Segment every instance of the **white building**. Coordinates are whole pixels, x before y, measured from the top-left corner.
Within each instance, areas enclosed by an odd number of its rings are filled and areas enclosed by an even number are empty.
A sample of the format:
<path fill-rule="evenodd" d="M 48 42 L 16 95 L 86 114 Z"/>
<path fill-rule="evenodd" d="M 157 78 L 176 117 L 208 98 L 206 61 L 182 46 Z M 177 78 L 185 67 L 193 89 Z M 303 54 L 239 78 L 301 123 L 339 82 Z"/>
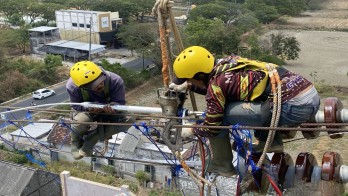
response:
<path fill-rule="evenodd" d="M 97 11 L 77 10 L 59 10 L 55 11 L 57 27 L 60 29 L 60 33 L 61 39 L 66 40 L 71 40 L 89 43 L 91 39 L 92 44 L 101 44 L 109 46 L 113 43 L 114 39 L 114 35 L 116 34 L 116 30 L 121 23 L 122 25 L 122 18 L 119 18 L 119 12 L 101 12 Z"/>

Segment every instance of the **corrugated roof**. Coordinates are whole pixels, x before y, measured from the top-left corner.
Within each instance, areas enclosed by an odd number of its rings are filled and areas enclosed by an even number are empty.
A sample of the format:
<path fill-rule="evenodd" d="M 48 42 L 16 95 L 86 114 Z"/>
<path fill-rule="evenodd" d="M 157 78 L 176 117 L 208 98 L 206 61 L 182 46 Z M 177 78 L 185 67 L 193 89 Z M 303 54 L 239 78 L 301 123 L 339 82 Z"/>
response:
<path fill-rule="evenodd" d="M 60 40 L 55 42 L 44 44 L 48 46 L 53 46 L 65 48 L 77 49 L 78 50 L 89 51 L 89 43 L 80 42 L 65 40 Z M 95 44 L 91 44 L 91 54 L 101 52 L 105 50 L 105 46 L 103 45 Z"/>
<path fill-rule="evenodd" d="M 0 161 L 0 182 L 1 186 L 0 187 L 0 191 L 1 195 L 21 195 L 21 194 L 27 185 L 29 181 L 34 173 L 34 171 L 32 170 L 25 169 L 21 169 L 12 165 L 4 163 Z"/>
<path fill-rule="evenodd" d="M 61 192 L 59 175 L 36 169 L 32 168 L 25 167 L 18 165 L 6 162 L 0 161 L 0 195 L 61 195 Z"/>
<path fill-rule="evenodd" d="M 24 131 L 22 129 L 18 129 L 10 134 L 10 135 L 20 137 L 28 137 L 24 132 L 25 130 L 25 132 L 34 138 L 40 138 L 46 135 L 52 128 L 54 124 L 55 123 L 41 123 L 37 122 L 39 123 L 34 123 L 24 126 L 23 128 Z"/>
<path fill-rule="evenodd" d="M 31 28 L 33 29 L 28 29 L 28 31 L 43 32 L 50 31 L 51 30 L 60 29 L 58 27 L 54 27 L 44 26 L 39 26 L 41 27 Z"/>
<path fill-rule="evenodd" d="M 56 124 L 53 128 L 51 132 L 49 134 L 47 138 L 47 142 L 52 143 L 58 144 L 62 144 L 64 141 L 64 144 L 71 144 L 71 138 L 69 132 L 70 132 L 69 128 L 60 124 Z"/>

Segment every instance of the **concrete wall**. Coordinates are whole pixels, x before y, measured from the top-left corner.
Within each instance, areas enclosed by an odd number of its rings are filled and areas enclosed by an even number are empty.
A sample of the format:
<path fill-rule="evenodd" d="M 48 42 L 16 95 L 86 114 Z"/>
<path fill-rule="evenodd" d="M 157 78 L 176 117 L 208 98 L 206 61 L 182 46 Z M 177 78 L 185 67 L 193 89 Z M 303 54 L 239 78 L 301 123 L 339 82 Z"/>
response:
<path fill-rule="evenodd" d="M 90 36 L 89 32 L 83 31 L 74 30 L 68 29 L 60 29 L 60 35 L 62 40 L 72 40 L 80 42 L 89 43 L 90 37 Z M 98 32 L 93 32 L 92 30 L 91 35 L 91 43 L 94 44 L 100 44 L 100 36 Z"/>
<path fill-rule="evenodd" d="M 90 181 L 70 176 L 70 172 L 68 171 L 64 171 L 60 174 L 62 189 L 63 196 L 87 196 L 106 195 L 115 196 L 119 195 L 130 196 L 134 196 L 136 195 L 131 192 L 130 192 L 128 187 L 127 185 L 123 185 L 120 187 L 115 187 Z"/>

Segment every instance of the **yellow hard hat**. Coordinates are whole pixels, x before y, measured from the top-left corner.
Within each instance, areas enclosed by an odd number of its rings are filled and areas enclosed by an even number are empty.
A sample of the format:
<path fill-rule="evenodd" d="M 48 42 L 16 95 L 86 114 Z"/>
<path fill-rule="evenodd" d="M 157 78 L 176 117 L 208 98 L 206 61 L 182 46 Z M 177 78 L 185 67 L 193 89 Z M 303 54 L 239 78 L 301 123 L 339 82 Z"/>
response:
<path fill-rule="evenodd" d="M 173 67 L 175 75 L 179 78 L 193 78 L 195 74 L 201 72 L 206 73 L 210 73 L 212 70 L 214 66 L 214 58 L 212 54 L 206 49 L 202 47 L 198 46 L 191 46 L 182 51 L 177 57 L 174 62 Z"/>
<path fill-rule="evenodd" d="M 94 63 L 90 61 L 82 61 L 75 63 L 70 70 L 70 75 L 74 83 L 79 87 L 81 86 L 89 83 L 96 79 L 102 72 L 101 68 L 99 67 Z"/>

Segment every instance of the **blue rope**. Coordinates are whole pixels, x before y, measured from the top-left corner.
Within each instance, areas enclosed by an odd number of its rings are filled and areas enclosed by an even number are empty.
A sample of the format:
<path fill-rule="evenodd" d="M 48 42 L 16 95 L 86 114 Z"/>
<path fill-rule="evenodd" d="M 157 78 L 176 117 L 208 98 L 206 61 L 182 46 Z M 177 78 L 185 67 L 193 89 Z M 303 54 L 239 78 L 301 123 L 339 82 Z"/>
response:
<path fill-rule="evenodd" d="M 149 139 L 150 142 L 156 146 L 156 147 L 165 159 L 167 162 L 167 163 L 171 164 L 175 165 L 175 162 L 168 157 L 168 155 L 161 150 L 153 139 L 143 131 L 142 132 L 141 128 L 135 123 L 132 125 L 137 129 L 148 139 Z M 142 122 L 141 124 L 144 128 L 144 130 L 149 130 L 151 128 L 156 130 L 153 126 L 148 127 L 145 122 Z M 169 162 L 170 159 L 173 162 L 171 163 Z"/>
<path fill-rule="evenodd" d="M 22 153 L 23 153 L 30 162 L 35 163 L 42 167 L 45 167 L 46 166 L 45 163 L 34 158 L 32 154 L 28 153 L 26 153 L 23 151 L 18 151 Z"/>
<path fill-rule="evenodd" d="M 237 145 L 236 150 L 239 156 L 242 156 L 246 161 L 245 166 L 246 170 L 245 171 L 239 171 L 239 169 L 237 169 L 237 173 L 238 173 L 241 178 L 241 182 L 242 181 L 242 177 L 241 172 L 244 174 L 247 172 L 247 169 L 250 165 L 252 175 L 257 186 L 260 187 L 260 186 L 255 179 L 255 174 L 262 168 L 257 167 L 255 163 L 252 158 L 252 136 L 249 130 L 240 130 L 240 125 L 236 124 L 237 125 L 232 125 L 231 130 L 232 128 L 231 134 L 234 140 Z M 239 162 L 239 158 L 237 155 L 237 167 L 238 168 Z M 247 152 L 251 152 L 248 155 Z"/>
<path fill-rule="evenodd" d="M 112 150 L 110 154 L 110 159 L 112 156 L 113 152 L 116 145 L 117 137 L 118 139 L 118 134 L 117 134 L 113 145 Z"/>
<path fill-rule="evenodd" d="M 31 114 L 29 110 L 28 110 L 26 114 L 26 115 L 25 119 L 28 120 L 32 120 L 28 123 L 30 124 L 33 124 L 33 119 Z"/>

